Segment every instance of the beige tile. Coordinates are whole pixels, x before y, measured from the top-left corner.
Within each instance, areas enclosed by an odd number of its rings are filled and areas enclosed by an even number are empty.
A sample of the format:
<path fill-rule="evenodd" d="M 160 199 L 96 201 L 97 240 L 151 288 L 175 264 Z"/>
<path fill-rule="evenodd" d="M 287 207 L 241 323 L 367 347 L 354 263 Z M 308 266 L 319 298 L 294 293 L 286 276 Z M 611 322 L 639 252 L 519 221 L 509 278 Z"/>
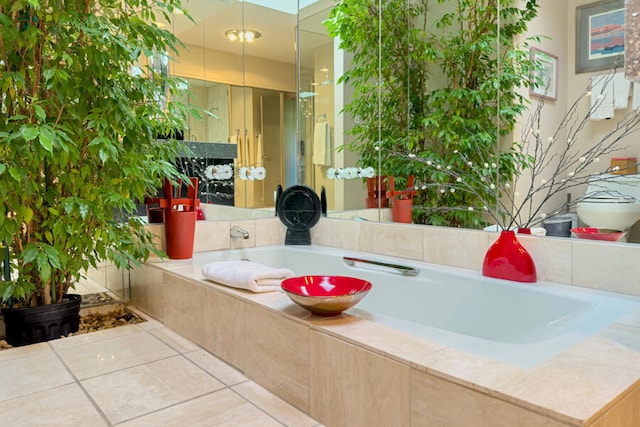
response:
<path fill-rule="evenodd" d="M 183 355 L 202 369 L 226 385 L 230 386 L 242 383 L 248 381 L 248 380 L 244 374 L 210 353 L 202 349 L 186 353 Z"/>
<path fill-rule="evenodd" d="M 105 271 L 106 279 L 105 287 L 117 295 L 121 298 L 124 298 L 125 286 L 128 282 L 129 272 L 118 269 L 114 264 L 109 266 L 105 267 Z"/>
<path fill-rule="evenodd" d="M 609 341 L 617 344 L 635 353 L 640 355 L 640 325 L 626 324 L 623 322 L 611 325 L 599 332 L 598 336 L 605 338 Z"/>
<path fill-rule="evenodd" d="M 294 426 L 299 427 L 312 426 L 316 426 L 318 423 L 303 412 L 295 408 L 264 388 L 253 382 L 245 382 L 235 386 L 234 385 L 233 390 L 254 404 L 286 426 Z"/>
<path fill-rule="evenodd" d="M 225 386 L 180 355 L 100 376 L 82 381 L 83 385 L 92 398 L 100 407 L 110 421 L 115 424 L 152 412 L 165 407 L 186 401 L 222 388 Z"/>
<path fill-rule="evenodd" d="M 8 426 L 89 426 L 95 427 L 108 425 L 95 408 L 77 384 L 69 384 L 50 389 L 40 391 L 15 399 L 0 402 L 0 412 L 2 419 L 2 424 Z M 48 369 L 56 369 L 49 365 Z"/>
<path fill-rule="evenodd" d="M 618 343 L 601 334 L 583 341 L 544 363 L 528 371 L 523 375 L 516 378 L 504 388 L 505 393 L 537 406 L 542 413 L 558 414 L 568 420 L 586 421 L 619 396 L 621 392 L 632 387 L 640 376 L 640 353 L 622 343 Z"/>
<path fill-rule="evenodd" d="M 165 247 L 164 246 L 164 224 L 148 224 L 144 226 L 152 235 L 152 242 L 155 247 L 160 250 L 164 251 Z M 155 260 L 159 259 L 159 257 L 153 254 L 150 254 L 150 259 Z"/>
<path fill-rule="evenodd" d="M 357 235 L 356 246 L 353 248 L 358 251 L 368 252 L 373 253 L 373 237 L 375 233 L 376 224 L 372 222 L 367 222 L 365 223 L 360 223 L 360 233 Z"/>
<path fill-rule="evenodd" d="M 436 352 L 426 353 L 413 359 L 414 367 L 418 370 L 431 373 L 437 372 L 437 376 L 466 386 L 473 389 L 488 390 L 503 387 L 514 378 L 524 373 L 525 369 L 506 364 L 501 362 L 463 352 L 450 348 L 444 348 Z"/>
<path fill-rule="evenodd" d="M 198 252 L 214 250 L 227 249 L 230 247 L 230 221 L 209 221 L 197 221 L 196 226 L 194 245 L 194 252 Z"/>
<path fill-rule="evenodd" d="M 590 427 L 605 427 L 640 426 L 640 386 L 634 388 L 631 392 L 620 398 L 618 402 L 600 416 L 596 418 L 593 424 L 589 424 Z"/>
<path fill-rule="evenodd" d="M 244 333 L 245 327 L 245 313 L 244 308 L 246 303 L 237 298 L 225 294 L 212 288 L 207 288 L 204 294 L 203 304 L 205 308 L 203 316 L 203 338 L 201 345 L 219 358 L 243 371 L 245 363 L 244 357 L 245 341 Z"/>
<path fill-rule="evenodd" d="M 212 426 L 221 427 L 278 427 L 282 425 L 258 408 L 229 389 L 224 389 L 150 414 L 118 425 L 122 427 L 142 427 L 173 426 L 206 427 Z"/>
<path fill-rule="evenodd" d="M 72 293 L 81 294 L 88 294 L 95 293 L 104 292 L 106 288 L 106 281 L 105 272 L 104 268 L 97 268 L 99 269 L 90 268 L 87 277 L 80 279 L 80 281 L 73 286 L 75 287 L 69 291 Z"/>
<path fill-rule="evenodd" d="M 410 368 L 387 358 L 383 357 L 315 331 L 311 331 L 311 402 L 310 415 L 324 424 L 332 426 L 408 426 L 410 407 Z"/>
<path fill-rule="evenodd" d="M 314 327 L 322 328 L 322 332 L 335 336 L 370 351 L 381 352 L 388 357 L 403 362 L 420 360 L 445 348 L 443 344 L 416 337 L 412 335 L 372 321 L 364 320 L 362 312 L 356 315 L 342 314 L 343 315 L 327 318 L 315 317 L 311 319 Z"/>
<path fill-rule="evenodd" d="M 183 353 L 193 351 L 199 349 L 198 345 L 192 342 L 166 327 L 161 326 L 156 328 L 151 328 L 147 330 L 150 334 L 154 336 L 178 352 Z"/>
<path fill-rule="evenodd" d="M 523 427 L 558 427 L 567 425 L 560 422 L 514 405 L 438 378 L 423 372 L 412 370 L 411 379 L 411 427 L 447 426 L 500 427 L 510 427 L 514 426 Z"/>
<path fill-rule="evenodd" d="M 117 338 L 128 335 L 141 333 L 142 330 L 137 323 L 132 325 L 127 325 L 115 328 L 67 337 L 63 339 L 50 341 L 49 344 L 56 350 L 66 349 L 72 347 L 78 347 L 88 343 L 93 343 L 104 340 Z"/>
<path fill-rule="evenodd" d="M 372 244 L 373 252 L 378 254 L 408 258 L 419 260 L 423 259 L 423 251 L 424 243 L 422 226 L 406 224 L 378 224 L 375 228 L 372 238 Z"/>
<path fill-rule="evenodd" d="M 204 299 L 204 287 L 196 283 L 192 280 L 183 278 L 176 275 L 167 273 L 163 276 L 162 291 L 162 321 L 166 326 L 188 339 L 197 343 L 202 342 L 202 331 L 204 312 L 203 297 Z"/>
<path fill-rule="evenodd" d="M 245 345 L 245 375 L 257 383 L 265 387 L 296 407 L 306 412 L 309 406 L 309 327 L 297 322 L 288 319 L 279 314 L 247 304 L 246 308 Z"/>
<path fill-rule="evenodd" d="M 356 222 L 349 220 L 331 220 L 332 231 L 333 235 L 332 242 L 332 247 L 353 250 L 357 250 L 359 236 L 362 234 L 362 222 Z"/>
<path fill-rule="evenodd" d="M 277 245 L 284 244 L 285 238 L 285 227 L 277 217 L 266 219 L 256 220 L 256 228 L 255 232 L 256 238 L 256 246 Z"/>
<path fill-rule="evenodd" d="M 75 380 L 68 372 L 55 354 L 46 343 L 42 343 L 0 351 L 0 402 L 70 383 Z M 3 412 L 0 413 L 5 421 Z"/>
<path fill-rule="evenodd" d="M 425 226 L 423 230 L 424 234 L 424 254 L 422 259 L 427 262 L 449 266 L 470 269 L 476 271 L 481 271 L 484 257 L 494 236 L 484 232 L 476 230 L 467 230 L 454 228 Z"/>
<path fill-rule="evenodd" d="M 640 275 L 640 245 L 603 243 L 598 241 L 587 241 L 580 239 L 572 239 L 572 281 L 574 285 L 606 290 L 640 296 L 640 287 L 637 279 Z"/>
<path fill-rule="evenodd" d="M 249 239 L 237 238 L 230 238 L 230 249 L 247 248 L 256 246 L 256 221 L 233 221 L 230 223 L 230 227 L 237 226 L 243 229 L 249 233 Z"/>
<path fill-rule="evenodd" d="M 175 355 L 176 351 L 145 331 L 96 341 L 89 341 L 80 345 L 73 346 L 56 349 L 62 360 L 66 364 L 76 377 L 83 379 L 97 376 Z"/>
<path fill-rule="evenodd" d="M 334 228 L 335 221 L 324 217 L 322 217 L 316 225 L 310 229 L 311 240 L 312 244 L 317 245 L 328 246 L 332 246 L 332 241 L 334 237 L 333 226 Z M 284 243 L 284 239 L 283 237 L 282 243 Z"/>
<path fill-rule="evenodd" d="M 333 235 L 331 247 L 358 251 L 371 252 L 373 245 L 374 224 L 364 221 L 355 221 L 348 219 L 330 219 Z"/>
<path fill-rule="evenodd" d="M 131 303 L 141 310 L 156 318 L 162 318 L 162 282 L 164 273 L 161 269 L 146 265 L 141 265 L 130 272 L 131 286 L 130 284 Z"/>
<path fill-rule="evenodd" d="M 563 284 L 571 284 L 571 267 L 572 239 L 563 238 L 541 237 L 522 235 L 518 235 L 518 239 L 532 257 L 536 266 L 538 280 L 558 283 Z"/>

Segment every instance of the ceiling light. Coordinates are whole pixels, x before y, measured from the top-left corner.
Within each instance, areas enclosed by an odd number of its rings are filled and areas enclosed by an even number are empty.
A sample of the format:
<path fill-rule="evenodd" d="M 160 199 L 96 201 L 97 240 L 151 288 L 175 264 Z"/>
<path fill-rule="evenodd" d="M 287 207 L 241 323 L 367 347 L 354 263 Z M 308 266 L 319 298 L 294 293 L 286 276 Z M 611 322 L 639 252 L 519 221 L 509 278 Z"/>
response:
<path fill-rule="evenodd" d="M 250 43 L 257 39 L 261 37 L 261 33 L 255 30 L 242 30 L 232 29 L 234 30 L 229 30 L 225 32 L 225 36 L 231 41 L 235 41 L 244 42 Z"/>

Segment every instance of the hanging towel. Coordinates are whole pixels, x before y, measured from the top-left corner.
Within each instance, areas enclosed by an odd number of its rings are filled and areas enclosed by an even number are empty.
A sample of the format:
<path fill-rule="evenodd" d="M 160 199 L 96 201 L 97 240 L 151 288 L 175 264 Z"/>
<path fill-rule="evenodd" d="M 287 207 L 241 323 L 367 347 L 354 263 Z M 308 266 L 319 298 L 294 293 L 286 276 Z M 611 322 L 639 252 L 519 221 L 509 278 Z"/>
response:
<path fill-rule="evenodd" d="M 236 166 L 243 166 L 245 162 L 245 156 L 242 142 L 242 138 L 241 138 L 237 135 L 230 135 L 229 139 L 231 144 L 232 143 L 237 145 L 237 149 Z"/>
<path fill-rule="evenodd" d="M 314 129 L 313 157 L 312 159 L 314 164 L 319 165 L 331 165 L 331 140 L 330 129 L 327 122 L 323 121 L 324 122 L 316 122 Z"/>
<path fill-rule="evenodd" d="M 624 109 L 628 108 L 628 103 L 631 81 L 626 79 L 623 72 L 620 72 L 615 74 L 613 78 L 614 100 L 614 109 Z"/>
<path fill-rule="evenodd" d="M 257 165 L 255 166 L 262 166 L 263 164 L 263 143 L 262 134 L 258 134 L 257 139 L 256 160 L 255 164 Z"/>
<path fill-rule="evenodd" d="M 640 83 L 635 83 L 634 81 L 632 91 L 632 109 L 636 110 L 640 108 Z"/>
<path fill-rule="evenodd" d="M 220 284 L 236 288 L 245 289 L 256 293 L 280 290 L 280 285 L 283 279 L 295 276 L 291 270 L 282 268 L 276 268 L 249 261 L 220 261 L 207 264 L 202 268 L 202 275 L 207 279 Z"/>
<path fill-rule="evenodd" d="M 613 117 L 614 113 L 614 91 L 611 77 L 606 74 L 593 76 L 591 79 L 591 109 L 590 118 L 593 120 L 609 119 Z"/>

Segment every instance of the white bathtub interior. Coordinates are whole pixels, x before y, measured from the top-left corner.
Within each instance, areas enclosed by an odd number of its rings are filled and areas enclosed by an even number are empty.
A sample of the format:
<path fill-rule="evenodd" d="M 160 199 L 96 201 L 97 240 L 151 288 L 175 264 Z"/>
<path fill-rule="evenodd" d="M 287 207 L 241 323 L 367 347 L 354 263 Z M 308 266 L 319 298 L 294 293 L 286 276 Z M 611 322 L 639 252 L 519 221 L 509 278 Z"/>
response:
<path fill-rule="evenodd" d="M 191 262 L 198 267 L 212 261 L 245 259 L 271 266 L 288 268 L 298 275 L 342 275 L 359 277 L 372 282 L 372 290 L 349 314 L 380 323 L 458 350 L 490 358 L 526 368 L 538 364 L 563 351 L 634 311 L 640 309 L 640 298 L 631 296 L 549 283 L 522 284 L 483 277 L 477 273 L 408 260 L 317 246 L 269 246 L 223 251 L 195 253 Z M 396 270 L 359 263 L 352 267 L 342 261 L 343 256 L 369 259 L 408 266 L 419 269 L 419 274 L 414 277 L 401 276 Z"/>

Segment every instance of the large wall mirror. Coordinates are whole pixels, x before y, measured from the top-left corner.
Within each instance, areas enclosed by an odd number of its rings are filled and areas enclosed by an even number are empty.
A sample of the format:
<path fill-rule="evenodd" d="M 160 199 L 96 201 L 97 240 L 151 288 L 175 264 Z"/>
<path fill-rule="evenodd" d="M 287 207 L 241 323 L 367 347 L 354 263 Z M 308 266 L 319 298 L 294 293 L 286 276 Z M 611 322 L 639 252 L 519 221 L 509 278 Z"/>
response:
<path fill-rule="evenodd" d="M 183 77 L 190 90 L 187 101 L 199 104 L 206 113 L 203 120 L 191 122 L 184 138 L 203 154 L 200 168 L 208 194 L 202 200 L 235 207 L 227 214 L 220 213 L 215 219 L 242 218 L 273 215 L 274 193 L 277 185 L 305 184 L 319 192 L 325 187 L 328 200 L 329 216 L 386 221 L 392 219 L 386 209 L 366 209 L 367 188 L 362 179 L 330 179 L 331 170 L 356 166 L 359 154 L 335 148 L 350 143 L 349 129 L 356 125 L 348 114 L 341 114 L 342 106 L 351 99 L 353 88 L 337 82 L 353 59 L 338 48 L 339 40 L 330 37 L 324 24 L 335 4 L 332 0 L 186 0 L 185 4 L 196 22 L 174 16 L 173 31 L 187 46 L 171 66 L 172 74 Z M 530 46 L 556 58 L 555 66 L 554 96 L 546 99 L 541 115 L 541 132 L 553 133 L 562 117 L 593 76 L 606 70 L 576 70 L 576 47 L 581 30 L 577 26 L 576 13 L 581 7 L 595 3 L 588 0 L 571 0 L 559 6 L 550 0 L 540 0 L 538 14 L 529 24 L 528 32 L 520 36 L 543 35 L 542 39 L 530 42 Z M 510 134 L 501 136 L 501 142 L 517 140 L 536 108 L 539 97 L 524 87 L 521 94 L 530 104 Z M 225 162 L 237 171 L 230 178 L 224 173 L 211 177 L 208 156 L 218 156 L 219 146 L 230 145 L 237 147 L 229 159 L 221 159 L 218 170 L 225 171 Z M 588 134 L 597 139 L 611 130 L 623 112 L 617 113 L 611 120 L 587 121 Z M 585 192 L 584 185 L 556 195 L 549 205 L 560 205 L 570 196 L 576 198 Z M 640 155 L 637 144 L 623 144 L 625 148 L 615 154 L 623 157 Z M 410 77 L 405 77 L 404 92 L 410 109 L 412 89 Z M 389 2 L 371 1 L 381 13 Z M 502 8 L 516 4 L 525 8 L 526 1 L 503 2 Z M 379 133 L 383 132 L 385 123 L 378 123 Z M 383 58 L 384 49 L 373 46 Z M 411 133 L 411 123 L 406 123 L 407 134 Z M 530 184 L 523 181 L 519 185 L 524 189 Z M 203 152 L 200 144 L 210 144 Z M 433 27 L 433 22 L 427 21 L 421 23 Z M 381 22 L 376 31 L 383 31 Z M 380 121 L 389 120 L 381 114 Z M 403 121 L 401 114 L 394 120 Z M 244 174 L 236 173 L 244 167 Z M 381 33 L 374 36 L 384 39 Z"/>
<path fill-rule="evenodd" d="M 315 63 L 315 53 L 328 48 L 326 59 L 332 59 L 332 40 L 321 33 L 323 20 L 330 2 L 306 1 L 291 0 L 277 1 L 187 0 L 184 4 L 194 20 L 176 14 L 172 23 L 173 31 L 186 46 L 172 64 L 171 73 L 184 79 L 186 89 L 180 100 L 203 109 L 203 119 L 191 118 L 184 136 L 196 158 L 183 159 L 186 169 L 200 178 L 201 202 L 236 208 L 217 211 L 215 217 L 219 219 L 272 216 L 275 203 L 274 193 L 278 185 L 306 184 L 321 192 L 323 174 L 313 166 L 311 142 L 314 130 L 313 124 L 322 109 L 325 122 L 333 125 L 333 109 L 321 107 L 319 101 L 331 103 L 333 82 L 328 80 L 333 71 L 332 62 L 322 68 L 322 81 L 312 67 L 303 66 L 301 61 Z M 329 159 L 332 154 L 334 131 L 331 127 L 326 137 L 331 145 L 325 153 Z M 308 11 L 305 31 L 300 30 L 300 8 Z M 304 94 L 299 83 L 309 88 Z M 322 96 L 311 89 L 325 92 Z M 331 159 L 322 166 L 327 169 Z"/>

